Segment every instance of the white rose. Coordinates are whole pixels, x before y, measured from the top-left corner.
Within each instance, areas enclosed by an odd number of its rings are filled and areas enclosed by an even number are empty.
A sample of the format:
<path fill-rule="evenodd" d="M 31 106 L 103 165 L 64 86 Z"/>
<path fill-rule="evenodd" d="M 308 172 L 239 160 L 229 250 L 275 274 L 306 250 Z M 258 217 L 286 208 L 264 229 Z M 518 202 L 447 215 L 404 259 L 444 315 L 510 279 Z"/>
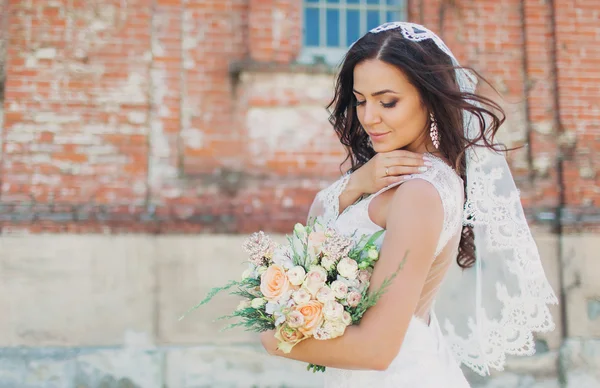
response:
<path fill-rule="evenodd" d="M 326 256 L 321 260 L 321 264 L 324 269 L 328 271 L 332 270 L 333 269 L 335 265 L 335 261 L 330 258 L 331 257 Z"/>
<path fill-rule="evenodd" d="M 349 293 L 346 299 L 347 302 L 350 307 L 357 307 L 360 302 L 362 297 L 360 296 L 362 295 L 357 292 L 353 291 Z"/>
<path fill-rule="evenodd" d="M 258 309 L 262 307 L 266 304 L 266 300 L 263 298 L 254 298 L 251 302 L 251 307 L 255 309 Z"/>
<path fill-rule="evenodd" d="M 331 339 L 332 339 L 343 335 L 347 326 L 342 322 L 338 320 L 339 321 L 326 321 L 323 326 L 323 330 L 328 334 L 330 340 Z"/>
<path fill-rule="evenodd" d="M 292 297 L 296 304 L 304 304 L 310 301 L 311 300 L 311 296 L 308 292 L 308 291 L 302 288 L 295 292 L 294 292 Z"/>
<path fill-rule="evenodd" d="M 317 293 L 316 298 L 319 302 L 324 303 L 335 300 L 335 296 L 332 290 L 327 286 L 322 286 Z"/>
<path fill-rule="evenodd" d="M 337 265 L 337 269 L 339 274 L 344 277 L 348 279 L 353 280 L 356 278 L 358 270 L 358 264 L 353 260 L 347 257 L 341 260 Z"/>
<path fill-rule="evenodd" d="M 331 339 L 331 335 L 328 333 L 323 325 L 317 329 L 313 335 L 314 338 L 318 340 L 324 340 Z"/>
<path fill-rule="evenodd" d="M 303 267 L 301 266 L 295 266 L 287 272 L 287 276 L 291 284 L 297 286 L 301 285 L 304 281 L 304 280 L 306 273 Z"/>
<path fill-rule="evenodd" d="M 340 299 L 344 299 L 347 295 L 348 291 L 348 288 L 346 284 L 338 280 L 337 280 L 333 282 L 332 282 L 330 287 L 336 298 Z"/>
<path fill-rule="evenodd" d="M 331 321 L 336 321 L 341 319 L 343 314 L 344 310 L 343 306 L 339 303 L 334 301 L 330 301 L 324 304 L 323 313 L 326 320 Z"/>
<path fill-rule="evenodd" d="M 352 322 L 351 314 L 346 311 L 344 311 L 342 315 L 342 323 L 343 323 L 347 326 L 351 324 Z"/>
<path fill-rule="evenodd" d="M 379 257 L 379 252 L 375 249 L 370 249 L 367 253 L 368 258 L 374 261 L 376 261 Z"/>

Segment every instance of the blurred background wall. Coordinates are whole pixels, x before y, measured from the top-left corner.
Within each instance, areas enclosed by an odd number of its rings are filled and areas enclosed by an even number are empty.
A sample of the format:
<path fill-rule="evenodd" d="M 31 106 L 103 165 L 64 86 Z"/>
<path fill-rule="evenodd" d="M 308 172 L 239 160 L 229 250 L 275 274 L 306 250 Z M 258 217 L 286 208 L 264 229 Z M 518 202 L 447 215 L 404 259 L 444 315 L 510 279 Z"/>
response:
<path fill-rule="evenodd" d="M 0 0 L 0 387 L 306 387 L 319 386 L 322 377 L 303 372 L 303 365 L 267 357 L 257 344 L 256 336 L 237 331 L 218 333 L 223 324 L 211 321 L 236 306 L 237 300 L 225 297 L 178 323 L 177 316 L 200 299 L 210 287 L 221 284 L 243 269 L 241 243 L 246 234 L 260 229 L 273 233 L 286 233 L 296 221 L 304 221 L 314 193 L 337 177 L 345 154 L 332 132 L 324 107 L 332 96 L 334 69 L 346 47 L 368 29 L 388 20 L 408 20 L 424 24 L 440 34 L 462 63 L 479 70 L 504 97 L 500 102 L 509 114 L 501 139 L 512 146 L 529 145 L 509 154 L 511 163 L 548 275 L 563 304 L 553 309 L 558 329 L 538 338 L 538 355 L 523 359 L 510 359 L 506 371 L 487 379 L 470 376 L 475 387 L 600 387 L 600 87 L 600 3 L 596 0 L 167 0 Z"/>

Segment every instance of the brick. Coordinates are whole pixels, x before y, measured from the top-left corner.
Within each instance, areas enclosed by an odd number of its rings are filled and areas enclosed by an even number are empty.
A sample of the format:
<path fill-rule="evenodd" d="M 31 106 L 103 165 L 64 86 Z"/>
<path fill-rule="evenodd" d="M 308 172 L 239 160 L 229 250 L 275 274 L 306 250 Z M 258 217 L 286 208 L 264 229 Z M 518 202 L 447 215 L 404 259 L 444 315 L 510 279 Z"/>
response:
<path fill-rule="evenodd" d="M 176 231 L 251 231 L 259 226 L 284 231 L 297 219 L 303 219 L 316 189 L 304 190 L 306 180 L 323 183 L 337 177 L 344 154 L 330 126 L 324 108 L 332 95 L 333 71 L 319 73 L 313 68 L 298 70 L 292 63 L 302 48 L 302 2 L 290 0 L 141 1 L 110 2 L 100 9 L 92 2 L 9 2 L 10 12 L 2 13 L 0 34 L 6 31 L 9 37 L 0 43 L 0 75 L 6 69 L 0 177 L 3 187 L 0 205 L 25 198 L 31 190 L 39 202 L 59 196 L 64 202 L 85 203 L 92 198 L 106 205 L 141 204 L 164 207 L 167 221 L 159 225 L 141 224 L 134 218 L 109 224 L 116 230 Z M 598 11 L 596 1 L 555 2 L 558 74 L 554 74 L 551 3 L 535 0 L 509 0 L 502 2 L 450 2 L 431 0 L 408 2 L 410 19 L 424 24 L 442 35 L 461 62 L 481 72 L 501 92 L 509 118 L 503 132 L 517 146 L 529 140 L 531 163 L 526 150 L 512 153 L 509 158 L 528 208 L 555 207 L 559 202 L 558 178 L 565 180 L 567 206 L 599 206 L 600 159 L 588 156 L 600 152 L 598 92 Z M 50 218 L 41 225 L 31 225 L 31 231 L 53 230 L 102 231 L 101 227 L 68 221 L 54 227 Z M 564 143 L 576 146 L 561 178 L 556 169 L 559 152 Z M 229 68 L 245 60 L 256 64 L 233 81 Z M 223 171 L 233 171 L 245 177 L 239 188 L 228 181 Z M 182 210 L 199 205 L 188 218 Z M 211 221 L 201 217 L 205 209 Z M 265 204 L 272 205 L 267 217 Z"/>

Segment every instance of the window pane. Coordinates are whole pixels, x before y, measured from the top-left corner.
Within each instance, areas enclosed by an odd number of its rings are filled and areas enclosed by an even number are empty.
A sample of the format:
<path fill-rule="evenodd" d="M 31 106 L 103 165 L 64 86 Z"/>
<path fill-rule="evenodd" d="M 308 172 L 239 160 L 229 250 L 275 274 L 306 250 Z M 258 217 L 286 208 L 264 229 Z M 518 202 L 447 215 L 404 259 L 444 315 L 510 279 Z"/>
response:
<path fill-rule="evenodd" d="M 379 11 L 367 11 L 367 29 L 371 29 L 379 26 L 380 24 Z"/>
<path fill-rule="evenodd" d="M 327 3 L 338 3 L 341 1 L 339 0 L 327 0 Z"/>
<path fill-rule="evenodd" d="M 308 3 L 317 3 L 320 1 L 318 0 L 304 0 Z M 387 0 L 389 1 L 391 0 Z"/>
<path fill-rule="evenodd" d="M 304 27 L 304 42 L 306 46 L 319 46 L 319 32 L 320 28 L 319 17 L 319 9 L 315 8 L 305 8 Z"/>
<path fill-rule="evenodd" d="M 389 22 L 402 21 L 401 19 L 400 12 L 392 12 L 388 11 L 387 13 L 386 11 L 386 22 Z"/>
<path fill-rule="evenodd" d="M 347 18 L 346 22 L 347 38 L 346 45 L 348 46 L 355 42 L 360 36 L 360 12 L 357 10 L 347 10 Z"/>
<path fill-rule="evenodd" d="M 359 4 L 360 2 L 360 0 L 346 0 L 346 3 L 349 4 Z"/>
<path fill-rule="evenodd" d="M 394 5 L 398 6 L 401 5 L 401 0 L 386 0 L 387 5 Z"/>
<path fill-rule="evenodd" d="M 367 0 L 367 4 L 374 4 L 376 5 L 380 4 L 380 0 Z"/>
<path fill-rule="evenodd" d="M 335 9 L 330 9 L 326 11 L 327 41 L 326 45 L 330 47 L 336 47 L 340 46 L 339 27 L 339 10 Z"/>

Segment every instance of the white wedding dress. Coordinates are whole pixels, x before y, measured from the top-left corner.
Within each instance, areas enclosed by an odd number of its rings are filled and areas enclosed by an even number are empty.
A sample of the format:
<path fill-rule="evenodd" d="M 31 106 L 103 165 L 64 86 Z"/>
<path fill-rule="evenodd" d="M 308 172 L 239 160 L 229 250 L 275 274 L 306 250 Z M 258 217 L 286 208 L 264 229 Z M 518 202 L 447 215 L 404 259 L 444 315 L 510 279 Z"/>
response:
<path fill-rule="evenodd" d="M 464 198 L 463 181 L 450 166 L 440 159 L 429 155 L 434 165 L 425 173 L 412 175 L 409 179 L 421 179 L 430 183 L 437 189 L 443 205 L 444 213 L 444 224 L 437 246 L 435 257 L 416 311 L 410 323 L 400 350 L 388 369 L 384 371 L 350 370 L 327 368 L 325 375 L 325 387 L 332 388 L 370 387 L 379 388 L 393 387 L 404 388 L 467 388 L 469 385 L 445 340 L 433 310 L 433 302 L 450 265 L 455 264 L 462 223 Z M 347 235 L 372 234 L 382 229 L 371 221 L 368 211 L 369 205 L 376 196 L 396 185 L 390 186 L 350 206 L 339 215 L 339 197 L 347 182 L 348 176 L 346 175 L 326 189 L 320 192 L 315 199 L 309 217 L 318 217 L 320 221 Z"/>

